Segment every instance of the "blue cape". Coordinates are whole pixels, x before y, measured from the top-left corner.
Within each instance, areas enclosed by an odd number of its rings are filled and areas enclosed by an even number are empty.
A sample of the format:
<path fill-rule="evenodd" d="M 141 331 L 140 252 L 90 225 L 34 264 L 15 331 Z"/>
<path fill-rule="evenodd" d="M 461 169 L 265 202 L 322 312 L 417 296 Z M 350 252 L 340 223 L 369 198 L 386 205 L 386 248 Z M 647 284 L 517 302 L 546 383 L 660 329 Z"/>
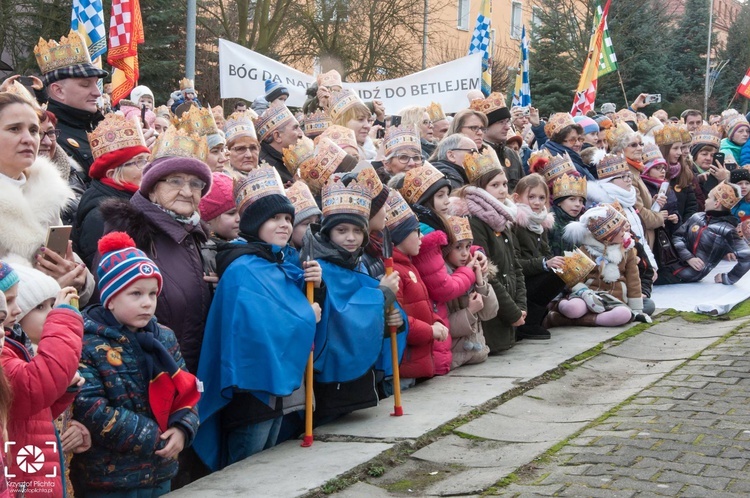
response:
<path fill-rule="evenodd" d="M 304 284 L 304 271 L 293 263 L 298 261 L 291 252 L 282 264 L 272 263 L 258 256 L 248 254 L 239 257 L 231 263 L 220 279 L 207 320 L 197 376 L 204 383 L 204 392 L 198 407 L 201 423 L 194 445 L 196 452 L 213 471 L 219 469 L 221 458 L 220 410 L 230 402 L 235 389 L 249 391 L 263 401 L 271 395 L 281 397 L 288 396 L 301 385 L 308 357 L 313 344 L 316 328 L 314 313 L 303 292 Z M 288 250 L 283 248 L 286 257 Z"/>

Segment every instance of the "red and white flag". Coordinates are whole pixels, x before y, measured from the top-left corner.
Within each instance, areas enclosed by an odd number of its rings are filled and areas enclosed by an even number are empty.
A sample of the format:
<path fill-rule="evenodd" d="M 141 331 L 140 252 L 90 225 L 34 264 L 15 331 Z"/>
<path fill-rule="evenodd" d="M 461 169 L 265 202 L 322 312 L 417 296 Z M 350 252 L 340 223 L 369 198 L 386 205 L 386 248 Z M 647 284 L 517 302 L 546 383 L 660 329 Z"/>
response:
<path fill-rule="evenodd" d="M 743 78 L 736 92 L 746 98 L 750 99 L 750 68 Z"/>
<path fill-rule="evenodd" d="M 591 38 L 589 52 L 579 82 L 571 111 L 572 116 L 584 115 L 588 112 L 594 109 L 597 90 L 599 63 L 602 50 L 604 31 L 606 26 L 608 11 L 612 0 L 608 0 L 604 8 L 600 22 L 596 30 Z"/>
<path fill-rule="evenodd" d="M 144 32 L 140 9 L 139 0 L 113 0 L 112 4 L 109 36 L 110 46 L 107 56 L 108 62 L 114 69 L 112 76 L 113 89 L 112 94 L 112 105 L 116 105 L 121 99 L 127 97 L 136 85 L 139 77 L 139 69 L 137 51 L 138 44 L 144 42 Z"/>

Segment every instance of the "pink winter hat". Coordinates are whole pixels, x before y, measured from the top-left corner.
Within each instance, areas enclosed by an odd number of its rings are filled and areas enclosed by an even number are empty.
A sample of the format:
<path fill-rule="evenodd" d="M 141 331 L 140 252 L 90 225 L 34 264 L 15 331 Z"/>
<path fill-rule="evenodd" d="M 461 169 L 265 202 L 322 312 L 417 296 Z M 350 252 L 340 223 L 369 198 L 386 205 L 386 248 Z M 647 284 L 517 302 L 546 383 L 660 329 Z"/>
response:
<path fill-rule="evenodd" d="M 199 206 L 200 216 L 203 221 L 209 221 L 236 207 L 235 200 L 233 194 L 233 181 L 231 177 L 223 173 L 216 172 L 212 173 L 213 182 L 210 192 L 201 199 Z"/>

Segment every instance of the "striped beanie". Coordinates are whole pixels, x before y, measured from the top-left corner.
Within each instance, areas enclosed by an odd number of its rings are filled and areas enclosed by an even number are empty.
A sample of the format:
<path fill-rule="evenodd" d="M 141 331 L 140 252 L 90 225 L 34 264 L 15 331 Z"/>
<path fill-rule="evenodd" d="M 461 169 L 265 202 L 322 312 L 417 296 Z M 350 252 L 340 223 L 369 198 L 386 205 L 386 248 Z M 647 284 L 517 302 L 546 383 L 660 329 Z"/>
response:
<path fill-rule="evenodd" d="M 6 292 L 12 287 L 19 282 L 19 276 L 10 265 L 3 261 L 0 261 L 0 292 Z"/>
<path fill-rule="evenodd" d="M 158 267 L 144 252 L 136 248 L 133 239 L 124 232 L 112 232 L 99 239 L 98 250 L 101 255 L 101 259 L 97 271 L 99 282 L 100 297 L 102 304 L 106 307 L 111 299 L 139 279 L 156 278 L 158 282 L 158 289 L 157 294 L 161 292 L 163 283 L 162 276 Z"/>

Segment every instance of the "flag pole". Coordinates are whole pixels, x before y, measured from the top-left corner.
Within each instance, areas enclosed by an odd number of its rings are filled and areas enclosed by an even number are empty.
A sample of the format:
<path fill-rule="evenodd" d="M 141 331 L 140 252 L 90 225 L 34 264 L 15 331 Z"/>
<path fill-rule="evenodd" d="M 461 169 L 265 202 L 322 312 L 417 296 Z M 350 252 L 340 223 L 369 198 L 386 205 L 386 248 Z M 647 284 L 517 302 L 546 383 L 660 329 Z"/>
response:
<path fill-rule="evenodd" d="M 617 72 L 619 81 L 622 91 L 625 102 L 625 107 L 628 108 L 630 104 L 629 103 L 626 93 L 623 81 L 618 67 Z"/>

